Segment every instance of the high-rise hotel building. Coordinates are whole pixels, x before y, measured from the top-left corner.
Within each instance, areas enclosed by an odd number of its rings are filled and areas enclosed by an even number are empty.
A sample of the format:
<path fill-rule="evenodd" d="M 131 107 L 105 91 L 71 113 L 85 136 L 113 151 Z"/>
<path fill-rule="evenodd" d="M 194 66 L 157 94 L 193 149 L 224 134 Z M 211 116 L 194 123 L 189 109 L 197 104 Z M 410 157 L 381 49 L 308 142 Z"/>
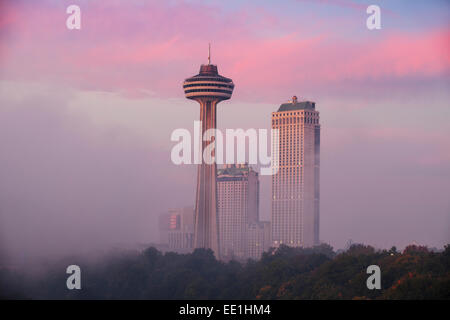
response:
<path fill-rule="evenodd" d="M 217 180 L 218 192 L 218 209 L 220 254 L 223 260 L 236 259 L 245 259 L 247 256 L 247 231 L 249 223 L 258 223 L 259 219 L 259 180 L 258 173 L 246 164 L 230 164 L 218 170 Z"/>
<path fill-rule="evenodd" d="M 319 200 L 320 196 L 319 183 L 320 155 L 320 135 L 319 112 L 315 110 L 315 103 L 308 101 L 298 101 L 295 95 L 290 102 L 282 104 L 277 111 L 272 113 L 272 129 L 279 129 L 279 140 L 273 142 L 273 148 L 278 149 L 278 157 L 273 162 L 277 173 L 272 176 L 272 244 L 276 247 L 282 244 L 295 247 L 307 247 L 319 244 Z M 277 153 L 272 151 L 273 155 Z"/>

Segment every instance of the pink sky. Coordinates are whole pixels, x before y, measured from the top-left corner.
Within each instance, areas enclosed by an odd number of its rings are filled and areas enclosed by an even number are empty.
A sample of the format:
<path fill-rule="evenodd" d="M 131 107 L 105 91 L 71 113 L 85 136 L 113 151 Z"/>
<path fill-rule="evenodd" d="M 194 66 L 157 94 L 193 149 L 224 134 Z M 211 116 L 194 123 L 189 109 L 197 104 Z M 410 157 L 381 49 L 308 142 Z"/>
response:
<path fill-rule="evenodd" d="M 413 241 L 439 247 L 450 241 L 450 124 L 450 29 L 448 23 L 448 5 L 443 2 L 382 1 L 382 30 L 368 31 L 365 25 L 365 1 L 311 1 L 164 1 L 110 0 L 106 1 L 74 0 L 6 1 L 0 3 L 0 151 L 0 205 L 0 244 L 9 247 L 9 253 L 34 253 L 46 247 L 64 253 L 66 248 L 109 242 L 156 241 L 156 215 L 172 207 L 192 205 L 195 179 L 195 167 L 174 166 L 170 161 L 170 132 L 179 127 L 190 128 L 198 116 L 198 105 L 184 98 L 181 84 L 184 79 L 197 73 L 201 63 L 206 63 L 208 43 L 212 42 L 212 62 L 218 65 L 220 73 L 233 79 L 236 86 L 232 99 L 219 106 L 218 126 L 222 128 L 268 128 L 271 112 L 293 95 L 315 101 L 321 117 L 321 239 L 339 248 L 349 239 L 382 247 L 403 246 Z M 80 31 L 66 29 L 66 6 L 75 3 L 81 6 L 82 26 Z M 267 220 L 270 216 L 270 180 L 261 179 L 261 216 Z"/>
<path fill-rule="evenodd" d="M 267 10 L 245 6 L 230 13 L 214 5 L 186 4 L 182 2 L 169 6 L 163 2 L 148 2 L 141 6 L 93 3 L 82 7 L 82 30 L 73 32 L 65 28 L 66 16 L 63 5 L 37 7 L 20 3 L 13 5 L 6 4 L 0 22 L 3 30 L 2 53 L 2 79 L 53 81 L 84 89 L 138 92 L 145 89 L 164 97 L 181 97 L 179 83 L 186 77 L 196 72 L 200 63 L 206 62 L 207 42 L 212 42 L 213 60 L 224 74 L 233 78 L 238 85 L 235 95 L 236 99 L 268 101 L 276 102 L 298 87 L 317 92 L 329 86 L 348 84 L 346 90 L 353 88 L 353 82 L 370 81 L 399 81 L 409 78 L 424 80 L 447 75 L 450 69 L 449 39 L 450 33 L 448 26 L 415 30 L 383 29 L 378 32 L 365 30 L 365 25 L 359 21 L 344 21 L 339 17 L 324 19 L 308 24 L 295 26 Z M 351 30 L 356 28 L 361 29 L 357 35 Z"/>

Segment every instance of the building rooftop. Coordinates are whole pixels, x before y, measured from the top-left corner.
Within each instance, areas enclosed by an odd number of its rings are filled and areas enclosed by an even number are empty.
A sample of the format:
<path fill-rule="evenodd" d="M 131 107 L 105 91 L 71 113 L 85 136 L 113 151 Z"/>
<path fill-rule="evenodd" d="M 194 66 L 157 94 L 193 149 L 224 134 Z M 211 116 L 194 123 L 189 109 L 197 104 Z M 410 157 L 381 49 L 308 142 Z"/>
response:
<path fill-rule="evenodd" d="M 222 76 L 218 73 L 218 70 L 216 65 L 201 65 L 200 70 L 198 74 L 189 78 L 185 79 L 185 82 L 189 82 L 210 81 L 215 81 L 228 83 L 232 83 L 232 80 L 226 77 Z"/>
<path fill-rule="evenodd" d="M 277 112 L 281 112 L 299 110 L 315 110 L 315 102 L 308 101 L 304 101 L 298 102 L 297 98 L 295 95 L 290 102 L 282 104 L 281 104 Z"/>
<path fill-rule="evenodd" d="M 217 170 L 217 174 L 218 178 L 223 177 L 223 178 L 228 177 L 241 177 L 246 176 L 249 172 L 253 172 L 253 169 L 246 164 L 236 164 L 238 165 L 232 164 L 227 164 L 225 167 Z"/>
<path fill-rule="evenodd" d="M 213 65 L 210 64 L 206 65 L 201 65 L 199 73 L 199 75 L 218 75 L 218 70 L 216 65 Z"/>

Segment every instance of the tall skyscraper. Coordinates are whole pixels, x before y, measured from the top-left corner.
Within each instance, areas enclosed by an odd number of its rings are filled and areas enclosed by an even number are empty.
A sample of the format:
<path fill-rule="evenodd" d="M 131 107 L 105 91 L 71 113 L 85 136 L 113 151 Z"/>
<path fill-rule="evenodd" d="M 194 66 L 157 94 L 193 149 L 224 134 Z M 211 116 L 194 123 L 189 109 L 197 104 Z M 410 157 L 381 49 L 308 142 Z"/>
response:
<path fill-rule="evenodd" d="M 216 162 L 211 163 L 211 159 L 204 159 L 198 168 L 195 213 L 195 221 L 194 248 L 209 248 L 213 250 L 217 258 L 220 258 L 219 247 L 217 205 Z M 186 98 L 196 100 L 200 105 L 201 134 L 203 138 L 205 132 L 210 129 L 216 129 L 216 106 L 220 101 L 230 99 L 234 88 L 232 80 L 218 74 L 217 66 L 210 64 L 210 55 L 208 55 L 208 65 L 201 65 L 199 74 L 185 80 L 183 86 Z M 202 140 L 201 145 L 201 155 L 203 155 L 203 150 L 211 143 L 215 144 L 215 140 L 212 136 L 211 142 Z"/>
<path fill-rule="evenodd" d="M 230 164 L 218 170 L 217 185 L 218 183 L 218 206 L 219 228 L 220 251 L 222 259 L 227 260 L 234 258 L 241 259 L 246 258 L 247 252 L 247 228 L 250 223 L 257 223 L 259 219 L 259 180 L 258 173 L 246 164 L 242 164 L 234 165 Z"/>
<path fill-rule="evenodd" d="M 319 200 L 320 196 L 319 183 L 320 155 L 320 135 L 319 112 L 315 110 L 315 103 L 308 101 L 299 102 L 295 95 L 290 102 L 281 105 L 277 112 L 272 112 L 272 128 L 280 130 L 278 144 L 273 146 L 279 150 L 278 157 L 274 162 L 277 167 L 278 171 L 272 178 L 272 240 L 275 247 L 283 244 L 296 247 L 301 246 L 311 246 L 319 244 Z"/>

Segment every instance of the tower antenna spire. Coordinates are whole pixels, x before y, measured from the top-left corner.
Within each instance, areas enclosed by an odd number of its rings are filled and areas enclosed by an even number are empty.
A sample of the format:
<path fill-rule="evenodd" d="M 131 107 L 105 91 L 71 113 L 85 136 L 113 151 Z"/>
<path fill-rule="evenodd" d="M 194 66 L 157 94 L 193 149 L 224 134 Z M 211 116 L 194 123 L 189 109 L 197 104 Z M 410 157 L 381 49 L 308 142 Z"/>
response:
<path fill-rule="evenodd" d="M 208 65 L 210 65 L 211 61 L 211 46 L 209 42 L 208 53 Z"/>

